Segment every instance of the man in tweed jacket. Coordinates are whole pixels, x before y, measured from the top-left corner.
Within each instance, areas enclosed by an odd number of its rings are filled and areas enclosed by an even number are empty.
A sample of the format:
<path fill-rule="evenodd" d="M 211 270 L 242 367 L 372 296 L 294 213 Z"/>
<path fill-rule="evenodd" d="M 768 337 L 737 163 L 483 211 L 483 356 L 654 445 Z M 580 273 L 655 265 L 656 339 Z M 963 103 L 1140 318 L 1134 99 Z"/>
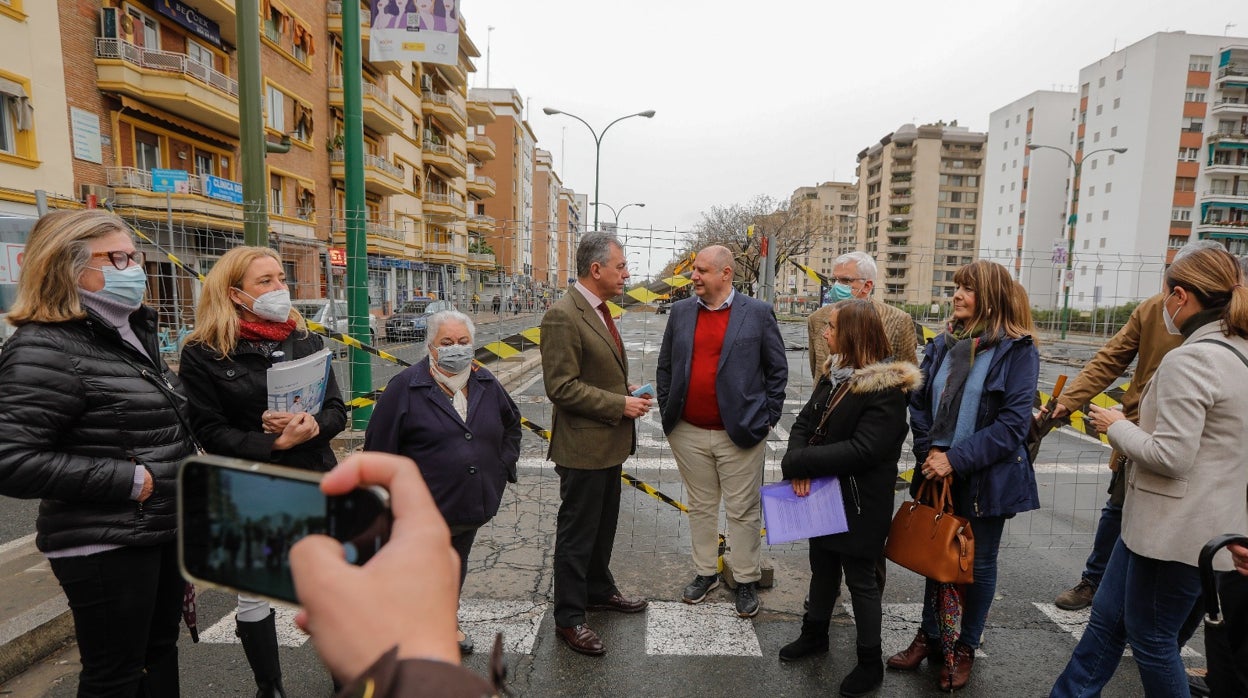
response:
<path fill-rule="evenodd" d="M 851 252 L 836 258 L 833 270 L 834 281 L 833 296 L 835 300 L 846 300 L 850 298 L 870 299 L 878 312 L 889 340 L 893 359 L 917 364 L 917 338 L 913 320 L 909 314 L 898 308 L 886 304 L 871 296 L 877 271 L 876 263 L 872 257 L 862 252 Z M 826 372 L 827 347 L 821 336 L 831 313 L 831 304 L 814 311 L 808 318 L 808 328 L 812 383 Z"/>

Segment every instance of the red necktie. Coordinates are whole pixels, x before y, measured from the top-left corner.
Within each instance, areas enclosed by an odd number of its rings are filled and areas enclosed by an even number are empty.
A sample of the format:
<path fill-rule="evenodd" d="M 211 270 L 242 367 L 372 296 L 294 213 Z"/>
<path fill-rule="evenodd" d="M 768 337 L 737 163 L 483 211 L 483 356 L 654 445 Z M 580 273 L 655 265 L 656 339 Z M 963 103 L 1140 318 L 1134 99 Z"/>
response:
<path fill-rule="evenodd" d="M 624 356 L 624 350 L 621 337 L 611 316 L 610 312 L 606 303 L 602 302 L 598 307 L 612 336 L 622 357 Z"/>

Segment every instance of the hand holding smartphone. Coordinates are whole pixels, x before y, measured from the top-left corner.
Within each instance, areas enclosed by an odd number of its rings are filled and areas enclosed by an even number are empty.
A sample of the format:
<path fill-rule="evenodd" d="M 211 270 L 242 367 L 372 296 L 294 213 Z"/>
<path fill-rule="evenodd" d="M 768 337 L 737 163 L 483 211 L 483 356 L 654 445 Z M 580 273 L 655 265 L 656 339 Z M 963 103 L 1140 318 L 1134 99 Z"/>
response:
<path fill-rule="evenodd" d="M 651 398 L 655 398 L 657 394 L 652 383 L 646 383 L 630 393 L 634 397 L 644 397 L 648 396 Z"/>
<path fill-rule="evenodd" d="M 297 604 L 288 555 L 292 544 L 310 534 L 326 534 L 342 543 L 347 562 L 360 565 L 375 555 L 390 536 L 391 519 L 388 493 L 381 488 L 354 489 L 342 495 L 327 497 L 320 489 L 320 473 L 230 458 L 202 455 L 184 460 L 178 476 L 179 519 L 178 540 L 183 575 L 195 582 Z"/>

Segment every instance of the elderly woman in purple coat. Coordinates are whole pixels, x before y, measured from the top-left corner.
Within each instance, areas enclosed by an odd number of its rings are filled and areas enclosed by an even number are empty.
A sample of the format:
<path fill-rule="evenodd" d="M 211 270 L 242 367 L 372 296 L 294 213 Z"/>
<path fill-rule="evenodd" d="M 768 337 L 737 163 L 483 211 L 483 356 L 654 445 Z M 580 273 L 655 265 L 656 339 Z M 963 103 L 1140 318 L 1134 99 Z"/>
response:
<path fill-rule="evenodd" d="M 451 544 L 460 556 L 461 590 L 475 533 L 497 513 L 506 484 L 515 481 L 521 436 L 520 415 L 517 407 L 492 373 L 473 361 L 475 328 L 471 318 L 457 311 L 443 311 L 430 316 L 427 327 L 428 357 L 392 378 L 376 405 L 365 435 L 365 450 L 395 453 L 415 460 L 452 534 Z M 465 654 L 472 652 L 472 640 L 460 632 L 460 649 Z"/>

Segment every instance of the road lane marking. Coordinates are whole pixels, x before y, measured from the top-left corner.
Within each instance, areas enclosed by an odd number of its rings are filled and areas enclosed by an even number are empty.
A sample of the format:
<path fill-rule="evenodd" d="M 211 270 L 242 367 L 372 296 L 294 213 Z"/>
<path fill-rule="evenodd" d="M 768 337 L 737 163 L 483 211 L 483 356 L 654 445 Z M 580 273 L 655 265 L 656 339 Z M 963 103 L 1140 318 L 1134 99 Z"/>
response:
<path fill-rule="evenodd" d="M 278 644 L 285 647 L 302 647 L 310 637 L 297 627 L 294 622 L 298 608 L 274 605 L 273 609 L 276 614 L 275 622 Z M 236 626 L 234 613 L 229 612 L 209 628 L 200 633 L 200 642 L 211 644 L 241 644 L 235 632 Z"/>
<path fill-rule="evenodd" d="M 542 602 L 515 600 L 478 599 L 461 599 L 458 617 L 461 630 L 472 638 L 478 651 L 488 652 L 492 647 L 496 633 L 503 633 L 503 652 L 526 655 L 532 654 L 538 631 L 550 604 Z"/>
<path fill-rule="evenodd" d="M 1088 622 L 1091 612 L 1090 608 L 1078 611 L 1069 611 L 1057 608 L 1053 603 L 1047 603 L 1033 602 L 1033 605 L 1051 621 L 1073 637 L 1077 643 L 1081 638 Z M 1181 651 L 1181 657 L 1200 657 L 1200 654 L 1188 646 L 1184 646 Z M 1131 651 L 1128 646 L 1123 656 L 1131 656 Z"/>

